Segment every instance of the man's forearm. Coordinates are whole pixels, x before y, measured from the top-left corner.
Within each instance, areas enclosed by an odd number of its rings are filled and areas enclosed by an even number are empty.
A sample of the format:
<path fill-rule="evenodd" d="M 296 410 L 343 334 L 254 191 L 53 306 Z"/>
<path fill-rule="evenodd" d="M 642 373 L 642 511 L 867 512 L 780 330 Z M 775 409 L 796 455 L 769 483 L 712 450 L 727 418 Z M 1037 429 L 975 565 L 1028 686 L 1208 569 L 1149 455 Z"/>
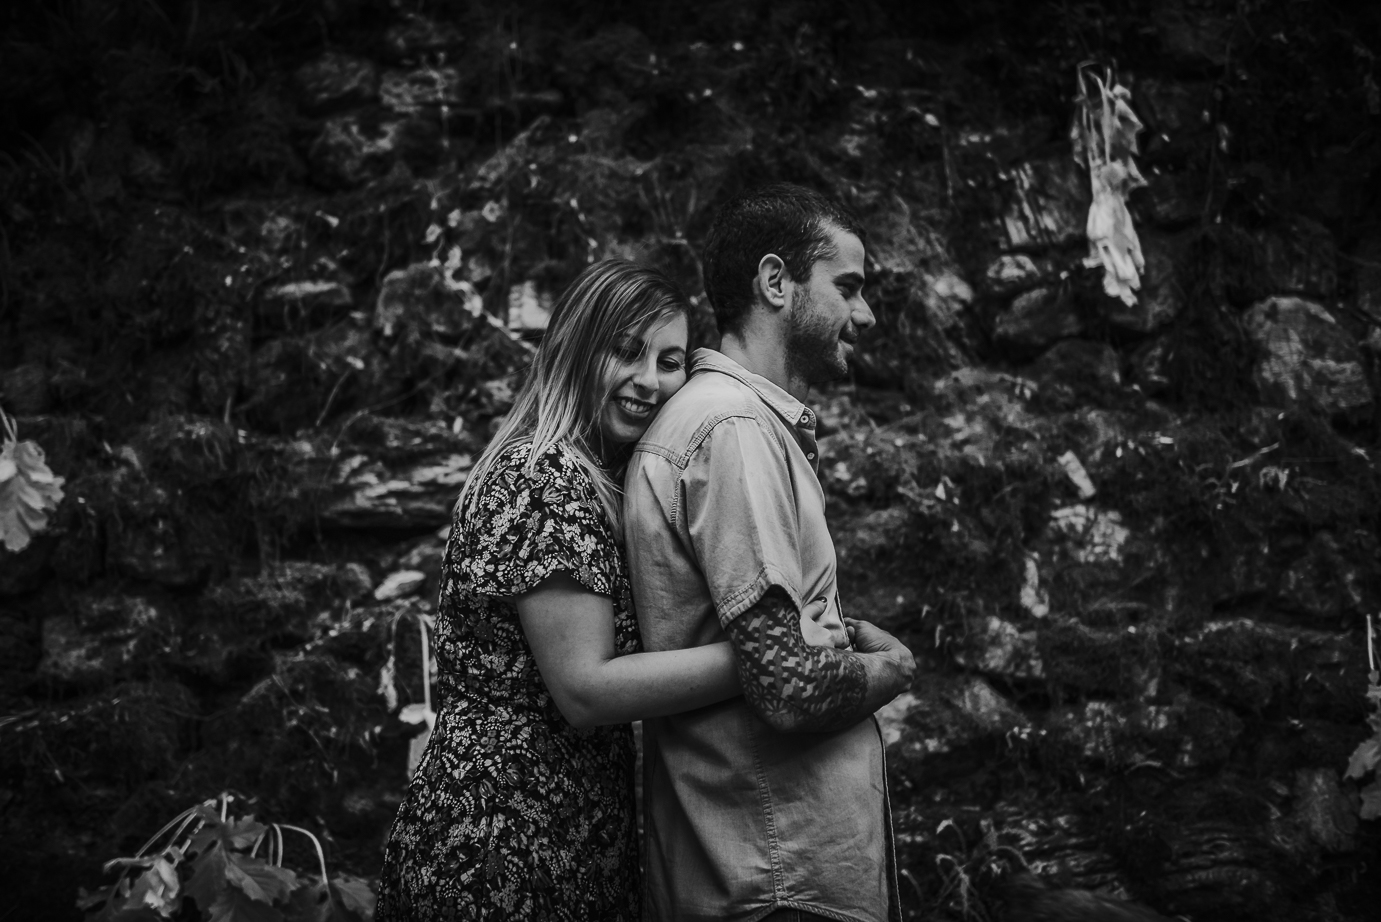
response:
<path fill-rule="evenodd" d="M 734 649 L 745 697 L 751 708 L 774 729 L 786 732 L 826 732 L 851 726 L 892 699 L 904 686 L 904 680 L 883 655 L 857 653 L 806 644 L 800 630 L 799 613 L 785 592 L 774 586 L 751 608 L 739 615 L 727 628 Z"/>

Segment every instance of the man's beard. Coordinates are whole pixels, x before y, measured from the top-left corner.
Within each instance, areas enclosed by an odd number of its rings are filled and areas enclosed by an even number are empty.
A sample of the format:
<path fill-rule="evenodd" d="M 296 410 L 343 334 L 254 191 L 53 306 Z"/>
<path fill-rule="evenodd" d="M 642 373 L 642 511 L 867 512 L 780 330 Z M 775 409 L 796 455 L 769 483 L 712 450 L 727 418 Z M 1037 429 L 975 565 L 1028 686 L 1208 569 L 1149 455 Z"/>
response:
<path fill-rule="evenodd" d="M 802 380 L 809 384 L 818 384 L 846 377 L 848 373 L 847 363 L 841 353 L 838 331 L 828 319 L 815 311 L 814 301 L 803 288 L 798 288 L 786 344 L 786 363 L 789 376 Z"/>

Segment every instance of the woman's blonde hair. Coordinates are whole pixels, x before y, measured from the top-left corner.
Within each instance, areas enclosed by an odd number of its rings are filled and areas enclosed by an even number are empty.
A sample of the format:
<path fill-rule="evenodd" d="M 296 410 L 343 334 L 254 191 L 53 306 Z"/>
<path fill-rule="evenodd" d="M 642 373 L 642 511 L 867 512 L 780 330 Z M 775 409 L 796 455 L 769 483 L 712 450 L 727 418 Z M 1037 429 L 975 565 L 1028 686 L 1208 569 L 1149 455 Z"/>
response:
<path fill-rule="evenodd" d="M 665 318 L 688 311 L 687 300 L 674 284 L 657 271 L 623 259 L 605 259 L 586 268 L 563 293 L 552 310 L 549 325 L 512 408 L 469 475 L 457 503 L 463 520 L 473 511 L 468 507 L 503 452 L 529 441 L 531 445 L 524 471 L 531 474 L 538 459 L 559 444 L 568 450 L 591 477 L 616 536 L 622 536 L 621 483 L 614 472 L 600 462 L 603 447 L 599 416 L 610 395 L 604 391 L 603 376 L 614 347 L 626 334 L 640 335 Z"/>

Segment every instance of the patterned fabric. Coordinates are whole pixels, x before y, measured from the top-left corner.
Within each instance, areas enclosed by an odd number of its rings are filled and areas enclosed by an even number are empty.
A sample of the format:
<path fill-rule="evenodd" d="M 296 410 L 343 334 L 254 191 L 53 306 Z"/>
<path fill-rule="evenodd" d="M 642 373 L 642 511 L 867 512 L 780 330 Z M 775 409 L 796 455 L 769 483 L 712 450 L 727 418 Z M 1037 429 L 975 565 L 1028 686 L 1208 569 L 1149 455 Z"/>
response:
<path fill-rule="evenodd" d="M 523 444 L 500 458 L 477 496 L 468 522 L 456 520 L 446 549 L 438 609 L 436 648 L 442 704 L 435 730 L 390 833 L 379 888 L 376 920 L 638 920 L 641 895 L 633 798 L 634 745 L 628 725 L 577 731 L 559 714 L 540 676 L 514 606 L 503 599 L 530 589 L 554 574 L 563 573 L 613 601 L 618 653 L 640 650 L 625 565 L 588 474 L 569 453 L 556 448 L 539 458 L 532 474 L 522 472 L 530 447 Z"/>

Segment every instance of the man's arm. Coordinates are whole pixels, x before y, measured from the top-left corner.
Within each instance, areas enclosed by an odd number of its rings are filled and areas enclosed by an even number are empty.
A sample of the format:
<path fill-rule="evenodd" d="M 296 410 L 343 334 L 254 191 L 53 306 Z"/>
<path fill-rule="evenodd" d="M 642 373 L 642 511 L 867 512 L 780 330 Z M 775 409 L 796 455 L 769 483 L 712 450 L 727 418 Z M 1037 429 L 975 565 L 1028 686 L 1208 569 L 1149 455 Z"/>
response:
<path fill-rule="evenodd" d="M 733 647 L 746 702 L 768 725 L 781 732 L 827 732 L 849 727 L 871 714 L 909 686 L 916 664 L 907 648 L 886 632 L 868 626 L 862 653 L 808 645 L 803 637 L 799 613 L 784 590 L 772 585 L 759 601 L 729 622 L 726 628 Z"/>

